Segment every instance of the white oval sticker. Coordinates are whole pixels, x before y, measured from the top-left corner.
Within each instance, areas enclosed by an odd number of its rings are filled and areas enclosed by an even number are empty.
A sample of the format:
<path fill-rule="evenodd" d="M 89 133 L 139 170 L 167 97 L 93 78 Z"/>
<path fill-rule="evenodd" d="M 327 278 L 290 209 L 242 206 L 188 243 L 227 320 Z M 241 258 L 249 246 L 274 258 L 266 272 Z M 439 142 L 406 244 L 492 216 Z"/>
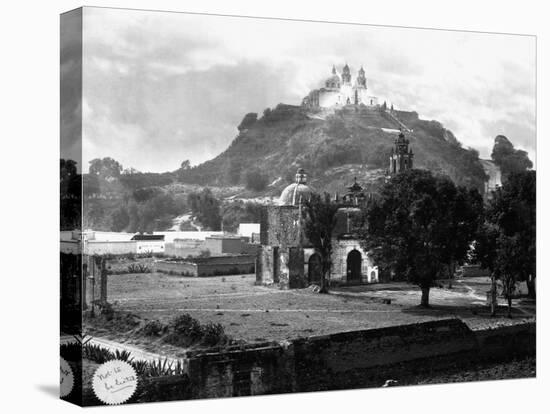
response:
<path fill-rule="evenodd" d="M 120 404 L 128 400 L 134 393 L 137 387 L 137 375 L 133 367 L 128 362 L 117 360 L 113 360 L 103 363 L 95 372 L 92 383 L 94 392 L 98 399 L 107 404 L 111 405 Z"/>
<path fill-rule="evenodd" d="M 60 357 L 60 397 L 64 397 L 70 394 L 74 386 L 74 375 L 71 367 L 68 363 L 64 358 Z"/>

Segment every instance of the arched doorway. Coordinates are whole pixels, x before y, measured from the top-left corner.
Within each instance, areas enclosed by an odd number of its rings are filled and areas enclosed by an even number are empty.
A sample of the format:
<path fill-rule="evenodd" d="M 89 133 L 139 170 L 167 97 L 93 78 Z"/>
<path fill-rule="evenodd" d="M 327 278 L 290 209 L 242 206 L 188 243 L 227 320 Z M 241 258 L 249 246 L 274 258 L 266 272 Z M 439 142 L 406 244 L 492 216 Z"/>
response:
<path fill-rule="evenodd" d="M 362 259 L 361 254 L 358 250 L 354 250 L 350 251 L 347 257 L 347 282 L 361 282 L 361 267 Z"/>
<path fill-rule="evenodd" d="M 308 260 L 308 282 L 311 284 L 320 284 L 322 276 L 322 265 L 321 256 L 315 252 Z"/>

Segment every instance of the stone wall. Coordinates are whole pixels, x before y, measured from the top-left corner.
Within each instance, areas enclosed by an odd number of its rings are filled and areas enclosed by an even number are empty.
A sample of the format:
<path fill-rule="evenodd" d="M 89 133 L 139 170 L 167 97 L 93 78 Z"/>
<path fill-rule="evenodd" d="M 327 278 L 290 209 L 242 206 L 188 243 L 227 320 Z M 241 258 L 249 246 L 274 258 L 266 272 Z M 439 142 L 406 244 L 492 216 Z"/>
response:
<path fill-rule="evenodd" d="M 191 398 L 206 398 L 296 392 L 303 392 L 350 388 L 379 387 L 389 378 L 406 376 L 410 372 L 418 372 L 431 367 L 442 369 L 447 365 L 486 359 L 503 360 L 512 356 L 519 351 L 524 355 L 535 353 L 535 323 L 516 326 L 472 331 L 459 319 L 448 319 L 437 321 L 370 330 L 346 332 L 329 335 L 307 338 L 209 353 L 197 353 L 188 356 L 189 377 L 192 382 Z"/>
<path fill-rule="evenodd" d="M 163 273 L 176 274 L 186 276 L 206 276 L 227 275 L 246 274 L 255 273 L 255 257 L 250 255 L 237 255 L 231 256 L 216 256 L 204 258 L 194 258 L 190 260 L 160 260 L 155 262 L 155 271 Z"/>
<path fill-rule="evenodd" d="M 204 240 L 189 239 L 183 240 L 181 239 L 177 239 L 173 242 L 169 242 L 165 243 L 165 255 L 170 256 L 183 257 L 199 255 L 201 251 L 205 250 L 204 244 Z"/>

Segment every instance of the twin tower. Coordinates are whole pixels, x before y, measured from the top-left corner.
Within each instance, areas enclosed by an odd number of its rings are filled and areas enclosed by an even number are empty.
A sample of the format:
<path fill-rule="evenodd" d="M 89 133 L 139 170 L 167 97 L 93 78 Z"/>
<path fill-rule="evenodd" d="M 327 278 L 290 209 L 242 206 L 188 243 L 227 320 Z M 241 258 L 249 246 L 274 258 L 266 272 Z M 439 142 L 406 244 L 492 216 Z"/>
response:
<path fill-rule="evenodd" d="M 362 66 L 359 70 L 355 79 L 352 79 L 351 71 L 349 67 L 346 63 L 339 74 L 335 66 L 333 66 L 331 75 L 325 80 L 324 87 L 311 91 L 309 95 L 304 98 L 303 105 L 312 109 L 319 108 L 329 108 L 350 105 L 378 106 L 378 101 L 377 97 L 370 95 L 367 86 L 367 79 L 365 75 L 365 71 Z"/>

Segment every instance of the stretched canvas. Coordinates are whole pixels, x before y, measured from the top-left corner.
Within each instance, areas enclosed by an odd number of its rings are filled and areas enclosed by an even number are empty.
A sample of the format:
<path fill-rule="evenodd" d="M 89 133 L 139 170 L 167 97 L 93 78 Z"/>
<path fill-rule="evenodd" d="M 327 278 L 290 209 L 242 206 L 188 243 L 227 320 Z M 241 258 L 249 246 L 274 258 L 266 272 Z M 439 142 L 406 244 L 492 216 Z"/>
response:
<path fill-rule="evenodd" d="M 61 176 L 60 283 L 61 289 L 60 398 L 82 406 L 290 393 L 534 377 L 536 362 L 536 157 L 536 40 L 534 36 L 154 11 L 84 7 L 61 14 Z"/>

